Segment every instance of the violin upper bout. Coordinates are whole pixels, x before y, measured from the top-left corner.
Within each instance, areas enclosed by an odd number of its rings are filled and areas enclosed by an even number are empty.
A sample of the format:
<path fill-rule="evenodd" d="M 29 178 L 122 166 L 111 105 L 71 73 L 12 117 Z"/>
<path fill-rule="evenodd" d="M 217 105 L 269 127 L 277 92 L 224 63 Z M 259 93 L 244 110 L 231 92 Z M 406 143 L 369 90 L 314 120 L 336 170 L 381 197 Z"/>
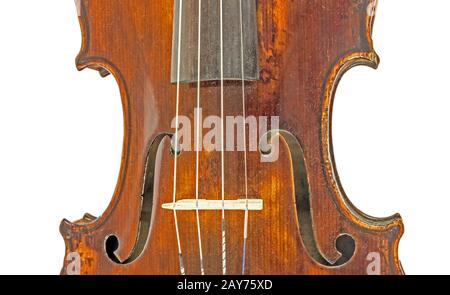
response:
<path fill-rule="evenodd" d="M 103 31 L 101 23 L 96 20 L 103 15 L 97 12 L 102 10 L 98 7 L 101 1 L 97 1 L 79 0 L 74 0 L 80 25 L 82 40 L 80 51 L 76 58 L 76 66 L 79 71 L 86 69 L 84 68 L 89 68 L 98 71 L 102 78 L 110 75 L 115 71 L 113 63 L 105 50 L 106 40 L 108 40 L 107 31 Z M 102 40 L 103 45 L 97 42 Z"/>
<path fill-rule="evenodd" d="M 76 65 L 78 70 L 82 70 L 87 66 L 83 61 L 84 56 L 87 51 L 89 46 L 88 47 L 89 41 L 88 42 L 89 34 L 88 24 L 85 19 L 86 13 L 84 7 L 84 1 L 82 0 L 74 0 L 79 21 L 80 25 L 82 41 L 81 46 L 80 52 L 78 54 L 76 60 Z"/>

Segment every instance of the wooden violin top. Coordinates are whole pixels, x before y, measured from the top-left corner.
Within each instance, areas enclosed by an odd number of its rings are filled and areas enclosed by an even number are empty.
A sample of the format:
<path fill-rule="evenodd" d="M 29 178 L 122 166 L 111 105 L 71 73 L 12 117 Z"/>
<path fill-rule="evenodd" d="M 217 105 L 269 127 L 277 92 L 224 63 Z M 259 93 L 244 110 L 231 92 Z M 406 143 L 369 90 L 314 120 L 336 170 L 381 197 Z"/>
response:
<path fill-rule="evenodd" d="M 367 216 L 352 205 L 341 186 L 335 165 L 331 137 L 331 119 L 334 94 L 340 79 L 347 70 L 359 64 L 377 68 L 379 60 L 372 43 L 371 34 L 377 0 L 300 0 L 296 1 L 268 0 L 76 0 L 84 42 L 76 61 L 78 69 L 91 68 L 99 71 L 102 77 L 112 73 L 119 86 L 123 107 L 125 130 L 121 169 L 115 192 L 109 205 L 99 218 L 89 215 L 74 223 L 64 220 L 60 227 L 67 253 L 61 273 L 108 274 L 403 274 L 398 257 L 398 244 L 403 231 L 400 215 L 382 219 Z M 244 126 L 243 118 L 249 118 Z"/>

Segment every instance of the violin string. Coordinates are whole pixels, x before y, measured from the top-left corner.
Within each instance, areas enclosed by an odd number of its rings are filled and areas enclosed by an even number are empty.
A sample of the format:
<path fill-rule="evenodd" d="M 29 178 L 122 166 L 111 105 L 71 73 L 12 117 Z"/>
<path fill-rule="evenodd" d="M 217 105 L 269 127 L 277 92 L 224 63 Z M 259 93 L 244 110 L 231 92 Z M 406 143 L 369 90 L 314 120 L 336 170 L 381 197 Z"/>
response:
<path fill-rule="evenodd" d="M 197 103 L 196 126 L 196 184 L 195 188 L 196 192 L 196 214 L 197 226 L 198 238 L 199 250 L 200 266 L 201 274 L 205 275 L 203 259 L 202 241 L 201 234 L 200 220 L 199 207 L 199 164 L 200 142 L 200 135 L 199 135 L 201 131 L 200 126 L 200 97 L 201 75 L 201 31 L 202 9 L 202 0 L 199 0 L 198 3 L 199 8 L 198 13 L 198 44 L 197 67 Z"/>
<path fill-rule="evenodd" d="M 221 228 L 222 234 L 222 271 L 224 276 L 227 272 L 226 249 L 226 242 L 225 219 L 225 170 L 224 166 L 225 162 L 224 137 L 224 82 L 224 56 L 223 33 L 223 0 L 220 0 L 220 67 L 221 107 L 221 186 L 222 208 L 222 224 Z"/>
<path fill-rule="evenodd" d="M 172 142 L 174 153 L 174 164 L 173 187 L 173 210 L 175 227 L 178 247 L 178 251 L 180 270 L 181 274 L 185 276 L 185 271 L 182 252 L 180 238 L 180 234 L 178 224 L 177 212 L 176 208 L 177 190 L 177 170 L 178 158 L 179 146 L 178 142 L 179 126 L 179 113 L 180 91 L 181 50 L 182 25 L 183 7 L 183 0 L 179 0 L 179 7 L 178 30 L 178 36 L 177 69 L 176 101 L 176 105 L 175 134 Z"/>
<path fill-rule="evenodd" d="M 242 94 L 242 102 L 243 124 L 244 152 L 244 176 L 245 198 L 246 202 L 245 206 L 244 227 L 243 249 L 242 268 L 242 275 L 245 275 L 246 267 L 247 242 L 248 234 L 248 224 L 249 210 L 248 187 L 248 174 L 247 151 L 247 141 L 246 118 L 246 112 L 245 89 L 245 79 L 244 60 L 245 56 L 244 53 L 243 18 L 243 13 L 242 0 L 239 0 L 240 29 L 241 55 L 241 72 Z"/>

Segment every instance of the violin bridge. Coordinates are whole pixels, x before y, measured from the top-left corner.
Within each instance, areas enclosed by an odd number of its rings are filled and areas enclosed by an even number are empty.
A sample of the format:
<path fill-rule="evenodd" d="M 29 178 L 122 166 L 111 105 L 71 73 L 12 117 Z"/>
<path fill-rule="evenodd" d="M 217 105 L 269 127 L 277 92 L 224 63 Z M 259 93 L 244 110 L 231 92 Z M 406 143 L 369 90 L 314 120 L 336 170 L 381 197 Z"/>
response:
<path fill-rule="evenodd" d="M 195 210 L 208 211 L 221 210 L 223 209 L 229 211 L 244 211 L 248 209 L 250 211 L 263 211 L 263 200 L 259 199 L 252 199 L 224 200 L 226 201 L 218 200 L 213 200 L 199 199 L 198 201 L 195 199 L 186 199 L 184 200 L 180 200 L 174 203 L 167 203 L 162 205 L 162 209 L 181 211 L 197 211 Z"/>

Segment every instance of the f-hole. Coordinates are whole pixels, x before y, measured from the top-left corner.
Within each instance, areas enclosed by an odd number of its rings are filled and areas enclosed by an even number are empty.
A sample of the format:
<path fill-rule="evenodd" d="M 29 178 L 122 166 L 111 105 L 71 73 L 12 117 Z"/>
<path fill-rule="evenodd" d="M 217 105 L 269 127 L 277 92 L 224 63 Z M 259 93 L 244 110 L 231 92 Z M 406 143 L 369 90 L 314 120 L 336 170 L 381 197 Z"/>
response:
<path fill-rule="evenodd" d="M 118 264 L 128 264 L 136 260 L 143 252 L 148 239 L 150 228 L 152 214 L 154 187 L 155 163 L 159 147 L 165 137 L 172 137 L 172 135 L 167 133 L 162 133 L 155 138 L 151 145 L 146 159 L 143 186 L 141 196 L 141 213 L 138 228 L 138 232 L 134 246 L 131 252 L 127 258 L 123 260 L 120 260 L 115 253 L 118 249 L 120 245 L 120 241 L 116 235 L 109 235 L 105 241 L 105 251 L 110 260 Z"/>
<path fill-rule="evenodd" d="M 277 147 L 270 147 L 271 139 L 277 136 L 282 136 L 289 148 L 291 155 L 293 172 L 294 176 L 295 202 L 299 227 L 300 235 L 307 252 L 310 257 L 318 263 L 324 266 L 331 267 L 338 267 L 343 265 L 350 261 L 354 254 L 356 246 L 355 241 L 350 235 L 344 233 L 338 236 L 335 240 L 335 247 L 340 255 L 339 259 L 333 262 L 322 255 L 319 249 L 315 238 L 314 229 L 312 224 L 311 203 L 310 201 L 311 197 L 306 165 L 303 150 L 297 138 L 290 132 L 283 130 L 272 130 L 263 135 L 260 146 L 260 151 L 263 156 L 268 156 L 272 152 L 271 149 Z"/>

